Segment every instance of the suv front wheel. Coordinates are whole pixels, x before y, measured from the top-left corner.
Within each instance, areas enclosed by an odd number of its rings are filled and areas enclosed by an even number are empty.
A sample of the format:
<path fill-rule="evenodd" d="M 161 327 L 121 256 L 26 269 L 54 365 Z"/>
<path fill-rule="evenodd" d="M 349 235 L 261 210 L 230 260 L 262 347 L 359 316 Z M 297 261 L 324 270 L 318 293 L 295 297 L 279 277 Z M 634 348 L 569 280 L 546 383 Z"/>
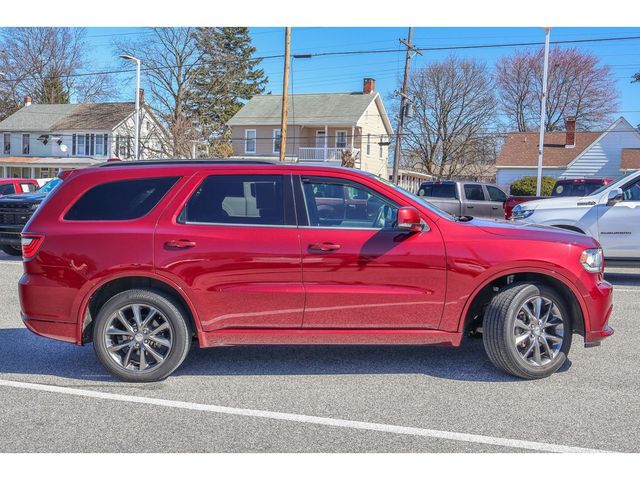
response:
<path fill-rule="evenodd" d="M 134 382 L 152 382 L 164 379 L 182 364 L 189 350 L 191 339 L 186 316 L 182 309 L 174 300 L 162 293 L 153 290 L 135 289 L 119 293 L 106 302 L 99 311 L 94 325 L 93 336 L 94 349 L 100 362 L 109 372 L 125 381 Z"/>
<path fill-rule="evenodd" d="M 565 300 L 552 289 L 544 285 L 520 283 L 507 286 L 493 298 L 485 311 L 483 327 L 483 343 L 489 358 L 496 367 L 512 375 L 527 379 L 537 379 L 546 377 L 554 373 L 564 364 L 571 345 L 572 335 L 572 327 L 569 312 Z"/>

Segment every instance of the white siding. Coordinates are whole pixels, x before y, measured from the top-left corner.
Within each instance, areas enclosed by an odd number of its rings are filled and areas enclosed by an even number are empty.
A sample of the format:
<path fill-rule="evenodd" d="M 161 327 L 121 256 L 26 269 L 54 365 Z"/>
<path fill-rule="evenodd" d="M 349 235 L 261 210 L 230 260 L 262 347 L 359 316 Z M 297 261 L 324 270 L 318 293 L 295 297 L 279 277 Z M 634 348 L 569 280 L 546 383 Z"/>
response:
<path fill-rule="evenodd" d="M 621 175 L 620 165 L 622 148 L 640 148 L 640 134 L 631 131 L 633 127 L 624 120 L 619 122 L 614 128 L 600 139 L 590 148 L 584 151 L 582 155 L 573 162 L 563 173 L 563 177 L 572 178 L 594 177 L 615 178 Z"/>
<path fill-rule="evenodd" d="M 361 140 L 360 145 L 356 145 L 356 148 L 361 148 L 360 156 L 361 160 L 361 169 L 370 173 L 384 177 L 387 175 L 389 146 L 382 146 L 382 156 L 380 156 L 380 141 L 381 135 L 385 142 L 389 142 L 389 137 L 376 102 L 374 101 L 369 106 L 363 115 L 358 125 L 361 129 Z M 370 155 L 367 155 L 367 135 L 371 135 Z"/>

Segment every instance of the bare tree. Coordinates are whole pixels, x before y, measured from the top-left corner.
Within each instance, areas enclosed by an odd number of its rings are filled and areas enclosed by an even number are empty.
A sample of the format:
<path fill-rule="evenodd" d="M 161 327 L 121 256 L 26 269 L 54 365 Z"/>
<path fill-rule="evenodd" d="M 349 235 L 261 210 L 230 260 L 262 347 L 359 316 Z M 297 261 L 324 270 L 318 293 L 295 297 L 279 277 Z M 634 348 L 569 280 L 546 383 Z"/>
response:
<path fill-rule="evenodd" d="M 121 42 L 116 44 L 117 53 L 135 56 L 142 61 L 142 68 L 145 84 L 148 88 L 150 100 L 149 104 L 164 123 L 171 136 L 170 148 L 166 155 L 185 158 L 190 156 L 193 143 L 197 137 L 197 130 L 188 108 L 189 91 L 198 70 L 199 54 L 194 37 L 194 28 L 152 28 L 152 35 L 145 36 L 144 40 L 127 43 Z"/>
<path fill-rule="evenodd" d="M 28 95 L 37 103 L 51 103 L 88 102 L 100 100 L 112 94 L 111 77 L 105 74 L 82 75 L 82 69 L 92 68 L 88 58 L 88 51 L 85 41 L 85 30 L 78 28 L 29 28 L 4 28 L 0 30 L 0 49 L 3 53 L 0 57 L 0 70 L 3 74 L 0 79 L 0 103 L 6 109 L 0 112 L 1 117 L 14 112 L 21 105 L 23 97 Z"/>
<path fill-rule="evenodd" d="M 414 107 L 413 117 L 406 120 L 403 140 L 403 166 L 424 171 L 439 178 L 450 178 L 456 176 L 480 176 L 476 172 L 492 164 L 495 159 L 492 136 L 486 134 L 487 127 L 493 122 L 495 113 L 495 101 L 491 79 L 486 66 L 475 60 L 450 57 L 443 61 L 434 63 L 413 73 L 410 78 L 408 95 Z"/>
<path fill-rule="evenodd" d="M 563 129 L 565 116 L 576 116 L 578 128 L 586 130 L 605 126 L 611 122 L 613 113 L 618 109 L 618 93 L 614 79 L 608 66 L 599 66 L 597 56 L 571 48 L 565 49 L 556 46 L 550 51 L 549 66 L 548 91 L 545 126 L 547 131 Z M 500 59 L 496 65 L 496 83 L 500 99 L 500 110 L 508 120 L 510 126 L 520 131 L 530 131 L 538 128 L 542 91 L 543 61 L 543 49 L 535 52 L 518 52 Z"/>

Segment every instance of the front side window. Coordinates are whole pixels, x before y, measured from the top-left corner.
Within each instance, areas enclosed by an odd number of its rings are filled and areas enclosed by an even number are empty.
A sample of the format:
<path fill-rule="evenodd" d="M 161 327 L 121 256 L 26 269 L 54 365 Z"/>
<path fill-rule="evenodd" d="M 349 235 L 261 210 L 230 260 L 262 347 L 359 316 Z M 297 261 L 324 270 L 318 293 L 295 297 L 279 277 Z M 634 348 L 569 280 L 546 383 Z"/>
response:
<path fill-rule="evenodd" d="M 179 177 L 161 177 L 116 181 L 98 185 L 85 192 L 64 216 L 65 220 L 88 221 L 123 220 L 129 220 L 139 218 L 150 212 L 177 181 Z"/>
<path fill-rule="evenodd" d="M 15 194 L 15 188 L 13 184 L 3 184 L 5 185 L 0 185 L 0 196 L 6 195 Z"/>
<path fill-rule="evenodd" d="M 503 191 L 496 187 L 490 186 L 489 185 L 486 187 L 489 195 L 490 200 L 496 202 L 504 202 L 506 199 L 506 195 Z"/>
<path fill-rule="evenodd" d="M 8 133 L 4 133 L 3 136 L 3 152 L 5 155 L 9 155 L 11 151 L 11 135 Z"/>
<path fill-rule="evenodd" d="M 178 218 L 181 223 L 214 224 L 252 225 L 278 226 L 285 225 L 285 209 L 283 187 L 283 176 L 277 175 L 213 175 L 206 178 L 189 200 Z"/>
<path fill-rule="evenodd" d="M 245 153 L 256 153 L 256 130 L 245 130 Z"/>
<path fill-rule="evenodd" d="M 22 137 L 22 152 L 24 155 L 28 155 L 30 151 L 30 135 L 28 134 L 23 134 Z"/>
<path fill-rule="evenodd" d="M 465 196 L 467 200 L 478 201 L 485 201 L 483 190 L 481 185 L 477 184 L 465 184 L 464 187 Z"/>
<path fill-rule="evenodd" d="M 335 143 L 336 148 L 346 148 L 347 146 L 347 131 L 341 130 L 343 131 L 338 130 L 340 131 L 336 131 L 336 145 Z"/>
<path fill-rule="evenodd" d="M 281 130 L 279 129 L 274 129 L 273 132 L 273 153 L 279 153 L 280 151 L 281 134 Z"/>
<path fill-rule="evenodd" d="M 302 180 L 309 225 L 313 227 L 341 228 L 350 229 L 391 229 L 395 227 L 398 207 L 394 202 L 364 186 L 350 182 L 346 182 L 336 179 L 325 179 L 307 178 Z"/>

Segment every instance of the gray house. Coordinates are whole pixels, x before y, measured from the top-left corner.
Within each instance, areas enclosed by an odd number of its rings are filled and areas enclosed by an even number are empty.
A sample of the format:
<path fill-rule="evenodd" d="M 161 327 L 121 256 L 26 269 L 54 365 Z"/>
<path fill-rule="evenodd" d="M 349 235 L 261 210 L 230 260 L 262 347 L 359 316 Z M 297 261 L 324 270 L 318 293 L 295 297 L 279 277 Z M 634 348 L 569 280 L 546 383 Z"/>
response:
<path fill-rule="evenodd" d="M 26 96 L 24 106 L 17 112 L 0 122 L 0 135 L 2 142 L 0 153 L 0 175 L 4 177 L 49 178 L 55 176 L 59 169 L 77 168 L 103 162 L 110 158 L 129 160 L 134 158 L 135 104 L 131 102 L 82 104 L 33 104 L 30 98 Z M 143 104 L 141 110 L 140 135 L 140 158 L 161 158 L 169 136 L 147 107 Z"/>
<path fill-rule="evenodd" d="M 387 175 L 388 143 L 393 131 L 381 97 L 374 89 L 375 80 L 367 78 L 362 91 L 350 93 L 295 94 L 289 97 L 286 154 L 288 160 L 299 162 L 325 162 L 340 164 L 344 152 L 350 152 L 358 168 L 383 177 Z M 280 125 L 282 97 L 278 95 L 259 95 L 252 98 L 227 124 L 232 131 L 234 157 L 274 159 L 279 158 L 280 138 Z"/>

